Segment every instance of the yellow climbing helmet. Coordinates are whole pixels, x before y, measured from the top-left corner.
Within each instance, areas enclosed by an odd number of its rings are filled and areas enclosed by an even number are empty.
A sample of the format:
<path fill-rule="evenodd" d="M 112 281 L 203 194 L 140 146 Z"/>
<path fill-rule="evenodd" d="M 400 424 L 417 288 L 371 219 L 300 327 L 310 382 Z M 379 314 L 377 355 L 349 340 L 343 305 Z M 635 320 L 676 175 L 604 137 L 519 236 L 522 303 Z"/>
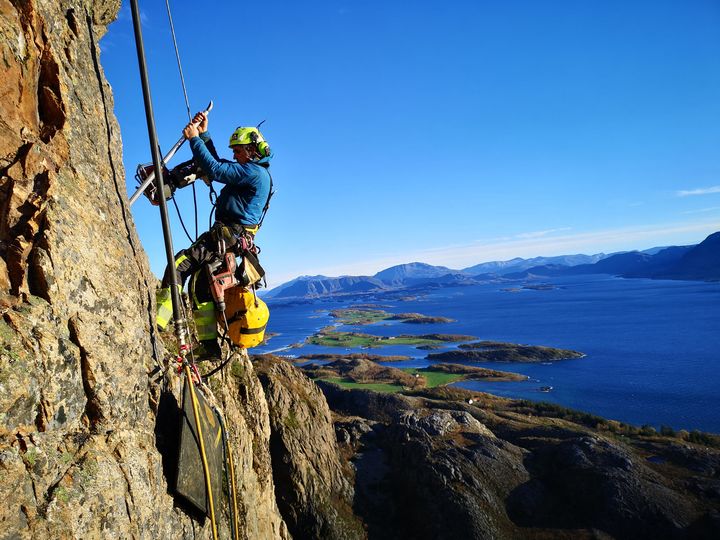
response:
<path fill-rule="evenodd" d="M 262 157 L 266 157 L 270 155 L 270 148 L 268 144 L 264 139 L 262 135 L 256 127 L 238 127 L 232 134 L 229 141 L 229 147 L 231 148 L 236 145 L 254 144 Z"/>

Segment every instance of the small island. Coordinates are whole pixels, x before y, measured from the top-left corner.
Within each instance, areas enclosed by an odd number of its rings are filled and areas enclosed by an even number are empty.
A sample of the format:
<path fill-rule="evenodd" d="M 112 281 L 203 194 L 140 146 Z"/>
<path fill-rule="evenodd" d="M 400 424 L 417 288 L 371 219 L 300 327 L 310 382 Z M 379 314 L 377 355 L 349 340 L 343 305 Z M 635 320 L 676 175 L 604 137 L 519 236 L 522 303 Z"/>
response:
<path fill-rule="evenodd" d="M 403 313 L 399 314 L 393 315 L 388 320 L 401 320 L 403 323 L 416 324 L 451 323 L 456 321 L 454 319 L 436 316 L 428 316 L 417 313 Z"/>
<path fill-rule="evenodd" d="M 375 305 L 363 305 L 333 310 L 329 313 L 333 318 L 337 319 L 339 323 L 347 325 L 367 325 L 386 320 L 396 320 L 404 323 L 417 324 L 446 323 L 454 322 L 454 320 L 449 318 L 443 317 L 429 316 L 418 313 L 408 313 L 394 314 L 379 309 L 375 309 Z"/>
<path fill-rule="evenodd" d="M 523 286 L 523 289 L 530 290 L 536 290 L 540 291 L 549 290 L 555 290 L 559 288 L 555 285 L 547 283 L 542 283 L 540 284 L 531 284 Z"/>
<path fill-rule="evenodd" d="M 499 289 L 503 292 L 517 293 L 521 292 L 525 290 L 533 290 L 540 291 L 555 290 L 560 287 L 552 284 L 542 283 L 540 284 L 531 284 L 525 285 L 521 287 L 511 287 Z"/>
<path fill-rule="evenodd" d="M 541 346 L 535 346 L 492 341 L 478 341 L 480 342 L 460 344 L 457 350 L 428 354 L 427 359 L 431 361 L 448 362 L 500 362 L 504 363 L 519 362 L 524 363 L 547 362 L 570 359 L 583 358 L 585 354 L 577 351 Z"/>
<path fill-rule="evenodd" d="M 263 342 L 259 345 L 263 346 L 267 344 L 273 337 L 276 337 L 283 334 L 278 332 L 266 332 L 264 336 Z"/>
<path fill-rule="evenodd" d="M 348 353 L 344 354 L 328 353 L 318 353 L 314 354 L 310 354 L 302 355 L 294 359 L 296 362 L 317 361 L 326 361 L 333 362 L 339 360 L 367 360 L 375 362 L 398 362 L 407 361 L 413 359 L 409 356 L 401 355 L 383 355 L 364 353 Z"/>
<path fill-rule="evenodd" d="M 337 331 L 335 327 L 330 326 L 322 329 L 306 339 L 306 344 L 317 345 L 329 347 L 352 348 L 374 348 L 388 346 L 406 345 L 413 346 L 440 345 L 448 343 L 452 343 L 474 341 L 476 337 L 465 335 L 444 334 L 402 335 L 385 337 L 357 332 L 345 332 Z"/>
<path fill-rule="evenodd" d="M 381 365 L 366 359 L 354 358 L 356 359 L 340 359 L 325 365 L 309 364 L 302 368 L 311 378 L 334 383 L 346 388 L 357 388 L 383 392 L 396 392 L 441 386 L 464 380 L 505 381 L 520 381 L 528 379 L 524 375 L 482 368 L 448 364 L 434 365 L 423 368 L 400 369 Z"/>

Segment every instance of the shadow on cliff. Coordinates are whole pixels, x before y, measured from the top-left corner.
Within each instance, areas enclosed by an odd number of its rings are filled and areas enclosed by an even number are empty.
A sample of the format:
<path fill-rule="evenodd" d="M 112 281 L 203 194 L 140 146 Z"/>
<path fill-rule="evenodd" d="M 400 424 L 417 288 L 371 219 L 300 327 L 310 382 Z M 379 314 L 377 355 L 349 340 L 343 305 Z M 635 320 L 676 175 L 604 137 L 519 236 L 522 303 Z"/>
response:
<path fill-rule="evenodd" d="M 180 436 L 182 421 L 182 411 L 174 394 L 169 391 L 164 391 L 160 394 L 155 429 L 155 445 L 162 458 L 163 474 L 167 483 L 167 493 L 174 498 L 174 506 L 181 510 L 190 517 L 202 524 L 204 523 L 206 516 L 183 498 L 177 495 L 174 490 L 177 480 L 179 458 Z"/>
<path fill-rule="evenodd" d="M 584 435 L 560 441 L 545 441 L 542 445 L 536 444 L 524 458 L 524 465 L 531 475 L 530 479 L 514 488 L 506 500 L 507 514 L 519 527 L 570 530 L 589 529 L 606 533 L 615 538 L 718 538 L 718 520 L 710 515 L 700 515 L 687 499 L 675 491 L 665 480 L 620 446 L 597 437 Z"/>
<path fill-rule="evenodd" d="M 352 460 L 355 470 L 355 496 L 353 502 L 353 511 L 366 525 L 369 538 L 382 538 L 390 540 L 412 537 L 406 529 L 405 522 L 399 515 L 394 490 L 390 459 L 386 451 L 379 443 L 386 427 L 379 423 L 370 430 L 360 434 L 355 426 L 342 425 L 342 429 L 346 432 L 356 431 L 346 439 L 348 443 L 352 442 L 357 450 Z"/>

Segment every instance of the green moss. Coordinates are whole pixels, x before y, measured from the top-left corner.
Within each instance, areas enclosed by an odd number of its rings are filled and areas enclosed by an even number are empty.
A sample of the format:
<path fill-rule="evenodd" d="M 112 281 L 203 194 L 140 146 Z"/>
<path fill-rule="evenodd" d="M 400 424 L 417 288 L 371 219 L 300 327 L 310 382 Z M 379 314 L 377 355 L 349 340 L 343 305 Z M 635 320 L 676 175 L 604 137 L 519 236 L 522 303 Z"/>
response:
<path fill-rule="evenodd" d="M 32 468 L 36 464 L 39 453 L 37 447 L 30 447 L 24 455 L 24 459 Z"/>
<path fill-rule="evenodd" d="M 98 471 L 98 465 L 96 461 L 85 460 L 82 464 L 82 466 L 78 471 L 78 478 L 82 484 L 88 484 L 90 480 L 94 479 L 97 475 Z"/>
<path fill-rule="evenodd" d="M 0 356 L 0 370 L 0 385 L 4 385 L 8 383 L 10 379 L 10 375 L 9 370 L 3 368 L 7 362 L 5 360 L 1 354 Z"/>
<path fill-rule="evenodd" d="M 0 355 L 5 358 L 0 363 L 0 368 L 5 368 L 0 370 L 0 382 L 5 383 L 9 378 L 9 364 L 11 364 L 22 361 L 25 354 L 18 340 L 16 332 L 4 321 L 0 319 Z"/>
<path fill-rule="evenodd" d="M 55 499 L 64 504 L 68 502 L 70 498 L 70 493 L 65 487 L 59 486 L 55 491 L 54 496 L 55 494 Z"/>
<path fill-rule="evenodd" d="M 244 379 L 246 372 L 245 367 L 240 361 L 234 360 L 231 365 L 230 370 L 231 375 L 238 379 Z"/>
<path fill-rule="evenodd" d="M 39 296 L 33 295 L 28 295 L 25 300 L 29 305 L 34 306 L 48 306 L 49 302 L 43 298 Z"/>
<path fill-rule="evenodd" d="M 9 343 L 15 341 L 15 333 L 13 329 L 4 321 L 0 319 L 0 339 L 2 342 Z"/>
<path fill-rule="evenodd" d="M 222 388 L 222 384 L 220 380 L 216 378 L 211 378 L 206 380 L 206 382 L 210 387 L 211 391 L 214 393 L 218 393 Z"/>
<path fill-rule="evenodd" d="M 299 422 L 296 417 L 295 412 L 291 409 L 288 413 L 283 422 L 284 422 L 285 426 L 292 429 L 296 429 L 300 426 Z"/>
<path fill-rule="evenodd" d="M 60 457 L 60 461 L 64 464 L 66 464 L 70 463 L 73 459 L 73 454 L 67 451 L 62 453 Z"/>

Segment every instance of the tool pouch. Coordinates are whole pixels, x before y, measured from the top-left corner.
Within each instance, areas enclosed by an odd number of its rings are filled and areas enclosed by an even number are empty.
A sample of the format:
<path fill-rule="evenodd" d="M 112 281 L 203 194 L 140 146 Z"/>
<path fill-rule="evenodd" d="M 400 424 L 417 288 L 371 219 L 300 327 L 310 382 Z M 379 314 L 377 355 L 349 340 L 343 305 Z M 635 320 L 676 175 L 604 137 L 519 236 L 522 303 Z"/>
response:
<path fill-rule="evenodd" d="M 239 347 L 246 348 L 257 346 L 263 342 L 266 326 L 269 319 L 269 310 L 267 306 L 253 291 L 237 285 L 227 290 L 225 294 L 226 305 L 225 316 L 228 326 L 228 338 Z"/>

